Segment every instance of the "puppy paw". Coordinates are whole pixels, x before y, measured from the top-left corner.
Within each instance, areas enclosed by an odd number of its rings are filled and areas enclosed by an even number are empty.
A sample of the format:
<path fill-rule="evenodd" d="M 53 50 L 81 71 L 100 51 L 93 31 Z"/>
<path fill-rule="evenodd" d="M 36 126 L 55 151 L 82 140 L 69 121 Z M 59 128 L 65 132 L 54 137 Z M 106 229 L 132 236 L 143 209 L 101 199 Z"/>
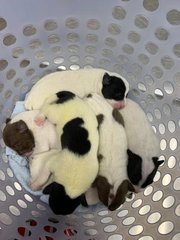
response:
<path fill-rule="evenodd" d="M 40 190 L 38 185 L 35 183 L 30 183 L 30 189 L 34 192 Z"/>
<path fill-rule="evenodd" d="M 46 120 L 44 115 L 39 115 L 35 117 L 34 121 L 36 125 L 40 127 L 44 125 L 45 121 Z"/>

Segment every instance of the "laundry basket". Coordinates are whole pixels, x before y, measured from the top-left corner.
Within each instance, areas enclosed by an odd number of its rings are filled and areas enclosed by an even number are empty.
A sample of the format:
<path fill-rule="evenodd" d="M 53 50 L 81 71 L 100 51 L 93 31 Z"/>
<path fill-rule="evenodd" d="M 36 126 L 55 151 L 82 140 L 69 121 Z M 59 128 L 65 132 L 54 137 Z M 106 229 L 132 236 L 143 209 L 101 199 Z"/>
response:
<path fill-rule="evenodd" d="M 0 0 L 0 124 L 1 128 L 0 135 L 0 240 L 18 240 L 22 239 L 37 240 L 129 240 L 180 240 L 180 149 L 179 145 L 180 131 L 180 6 L 180 0 L 50 0 Z M 4 126 L 5 119 L 10 116 L 16 100 L 24 100 L 25 95 L 41 77 L 51 72 L 70 69 L 75 71 L 80 68 L 98 67 L 119 73 L 130 82 L 130 97 L 140 104 L 144 110 L 154 130 L 160 139 L 161 157 L 165 162 L 159 169 L 152 185 L 148 186 L 143 193 L 139 193 L 117 210 L 112 213 L 105 208 L 95 211 L 89 210 L 63 217 L 54 215 L 48 206 L 24 190 L 17 180 L 9 166 L 2 137 L 2 130 Z"/>

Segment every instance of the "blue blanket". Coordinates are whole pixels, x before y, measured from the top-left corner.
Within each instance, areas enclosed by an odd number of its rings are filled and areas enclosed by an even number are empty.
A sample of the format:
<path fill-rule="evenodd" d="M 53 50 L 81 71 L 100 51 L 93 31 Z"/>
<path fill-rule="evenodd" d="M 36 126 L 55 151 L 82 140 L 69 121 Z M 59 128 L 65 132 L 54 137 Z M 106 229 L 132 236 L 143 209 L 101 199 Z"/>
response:
<path fill-rule="evenodd" d="M 34 192 L 29 188 L 30 174 L 29 169 L 28 158 L 19 156 L 16 152 L 11 149 L 7 147 L 6 148 L 6 155 L 7 155 L 9 160 L 9 164 L 15 175 L 17 179 L 24 189 L 33 195 L 34 195 L 40 198 L 40 200 L 46 203 L 48 203 L 49 196 L 42 193 L 42 191 L 38 191 Z M 94 211 L 104 208 L 102 204 L 98 204 L 87 208 L 80 206 L 78 207 L 75 212 L 79 212 Z M 25 111 L 24 104 L 24 102 L 22 101 L 17 101 L 15 107 L 11 116 L 12 118 L 19 113 Z"/>

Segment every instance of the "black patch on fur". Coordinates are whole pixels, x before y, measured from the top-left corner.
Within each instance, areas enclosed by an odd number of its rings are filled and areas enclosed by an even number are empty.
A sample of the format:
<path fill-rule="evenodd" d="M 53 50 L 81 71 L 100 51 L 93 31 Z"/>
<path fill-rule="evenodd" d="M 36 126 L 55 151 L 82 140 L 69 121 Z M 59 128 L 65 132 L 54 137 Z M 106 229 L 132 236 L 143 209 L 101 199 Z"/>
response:
<path fill-rule="evenodd" d="M 58 104 L 60 104 L 72 99 L 75 97 L 75 94 L 69 91 L 61 91 L 57 93 L 56 94 L 57 98 L 58 96 L 58 100 L 55 102 Z"/>
<path fill-rule="evenodd" d="M 104 177 L 99 175 L 96 179 L 94 183 L 94 184 L 97 188 L 99 200 L 106 206 L 108 206 L 108 200 L 110 192 L 110 190 L 112 187 L 113 186 L 109 184 L 108 180 Z"/>
<path fill-rule="evenodd" d="M 115 76 L 111 76 L 107 73 L 105 73 L 103 77 L 102 84 L 102 93 L 104 97 L 104 98 L 109 99 L 113 99 L 117 101 L 123 100 L 125 96 L 126 88 L 124 81 L 122 79 Z"/>
<path fill-rule="evenodd" d="M 104 119 L 104 115 L 103 114 L 99 114 L 96 116 L 98 123 L 98 130 L 100 126 Z"/>
<path fill-rule="evenodd" d="M 141 188 L 144 188 L 153 183 L 153 180 L 157 171 L 159 166 L 164 162 L 164 160 L 158 161 L 158 157 L 154 157 L 152 158 L 155 168 L 153 170 L 148 176 L 145 181 L 141 186 Z"/>
<path fill-rule="evenodd" d="M 127 151 L 128 157 L 127 171 L 129 179 L 130 180 L 132 184 L 137 185 L 138 185 L 139 181 L 142 179 L 142 158 L 138 155 L 134 153 L 128 149 Z"/>
<path fill-rule="evenodd" d="M 87 95 L 87 98 L 91 98 L 92 96 L 91 92 L 90 94 Z"/>
<path fill-rule="evenodd" d="M 112 114 L 113 117 L 115 121 L 116 121 L 124 127 L 124 120 L 122 115 L 117 109 L 113 109 Z"/>
<path fill-rule="evenodd" d="M 61 136 L 61 141 L 62 149 L 65 148 L 67 148 L 74 153 L 81 155 L 87 154 L 91 147 L 91 144 L 89 140 L 88 139 L 88 131 L 82 126 L 84 122 L 83 119 L 78 117 L 79 118 L 75 118 L 65 124 L 63 128 L 63 133 Z"/>
<path fill-rule="evenodd" d="M 7 118 L 5 122 L 6 122 L 6 124 L 10 122 L 12 120 L 9 118 Z"/>
<path fill-rule="evenodd" d="M 97 158 L 98 156 L 98 161 L 100 164 L 101 160 L 102 162 L 103 156 L 102 154 L 98 154 Z"/>
<path fill-rule="evenodd" d="M 65 215 L 73 213 L 74 210 L 80 205 L 82 196 L 80 196 L 74 199 L 71 199 L 66 193 L 63 185 L 62 185 L 55 182 L 52 183 L 46 187 L 45 188 L 43 191 L 44 194 L 49 194 L 49 205 L 53 212 L 58 215 Z"/>

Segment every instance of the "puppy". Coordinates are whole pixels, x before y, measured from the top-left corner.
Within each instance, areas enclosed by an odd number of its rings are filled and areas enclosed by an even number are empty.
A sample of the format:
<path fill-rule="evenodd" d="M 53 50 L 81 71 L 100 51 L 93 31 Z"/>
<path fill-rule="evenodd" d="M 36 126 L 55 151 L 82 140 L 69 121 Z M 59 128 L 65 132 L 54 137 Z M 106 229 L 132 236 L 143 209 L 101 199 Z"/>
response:
<path fill-rule="evenodd" d="M 113 109 L 103 98 L 97 94 L 91 94 L 83 100 L 92 108 L 96 115 L 101 116 L 101 122 L 99 126 L 99 146 L 98 153 L 101 157 L 99 165 L 99 169 L 98 176 L 94 183 L 97 188 L 99 198 L 102 203 L 110 209 L 108 210 L 114 210 L 124 203 L 128 191 L 134 191 L 133 185 L 129 182 L 127 172 L 127 157 L 128 159 L 127 150 L 127 142 L 125 130 L 123 126 L 123 120 L 120 114 L 117 109 Z M 112 112 L 117 111 L 115 119 Z M 116 116 L 119 115 L 119 117 Z"/>
<path fill-rule="evenodd" d="M 44 101 L 47 97 L 56 93 L 56 92 L 65 90 L 67 91 L 71 91 L 76 94 L 80 97 L 84 97 L 90 93 L 95 92 L 99 94 L 109 101 L 115 108 L 122 108 L 126 105 L 124 101 L 129 90 L 129 85 L 125 78 L 116 73 L 112 73 L 107 71 L 103 69 L 79 69 L 81 70 L 74 71 L 68 70 L 70 71 L 57 72 L 49 74 L 40 79 L 32 88 L 25 100 L 25 108 L 28 110 L 36 109 L 40 109 Z"/>
<path fill-rule="evenodd" d="M 155 134 L 144 112 L 138 104 L 131 100 L 127 98 L 126 107 L 120 110 L 120 112 L 124 120 L 124 125 L 127 137 L 128 145 L 128 163 L 127 168 L 128 176 L 135 189 L 136 192 L 142 191 L 146 187 L 153 182 L 153 179 L 156 173 L 158 168 L 164 161 L 158 161 L 160 154 L 160 145 L 159 140 Z M 114 110 L 114 116 L 117 114 Z"/>
<path fill-rule="evenodd" d="M 35 122 L 34 120 L 39 112 L 39 110 L 32 110 L 34 111 L 29 111 L 21 112 L 11 119 L 8 120 L 6 125 L 3 131 L 3 139 L 6 145 L 15 151 L 21 156 L 31 156 L 29 155 L 40 153 L 44 151 L 47 151 L 52 148 L 56 148 L 60 149 L 61 148 L 57 133 L 54 125 L 47 120 L 45 121 L 43 126 L 38 126 Z"/>
<path fill-rule="evenodd" d="M 51 122 L 56 125 L 56 127 L 62 147 L 62 151 L 57 151 L 53 150 L 34 157 L 38 158 L 37 162 L 41 165 L 37 178 L 32 180 L 31 189 L 35 191 L 42 187 L 48 180 L 52 173 L 52 181 L 59 183 L 63 186 L 66 194 L 72 199 L 78 197 L 88 189 L 97 176 L 98 170 L 98 162 L 97 155 L 99 139 L 98 130 L 98 123 L 95 115 L 91 108 L 86 105 L 84 101 L 71 92 L 63 91 L 48 97 L 41 109 L 41 114 L 36 119 L 36 123 L 41 125 L 46 117 Z"/>

